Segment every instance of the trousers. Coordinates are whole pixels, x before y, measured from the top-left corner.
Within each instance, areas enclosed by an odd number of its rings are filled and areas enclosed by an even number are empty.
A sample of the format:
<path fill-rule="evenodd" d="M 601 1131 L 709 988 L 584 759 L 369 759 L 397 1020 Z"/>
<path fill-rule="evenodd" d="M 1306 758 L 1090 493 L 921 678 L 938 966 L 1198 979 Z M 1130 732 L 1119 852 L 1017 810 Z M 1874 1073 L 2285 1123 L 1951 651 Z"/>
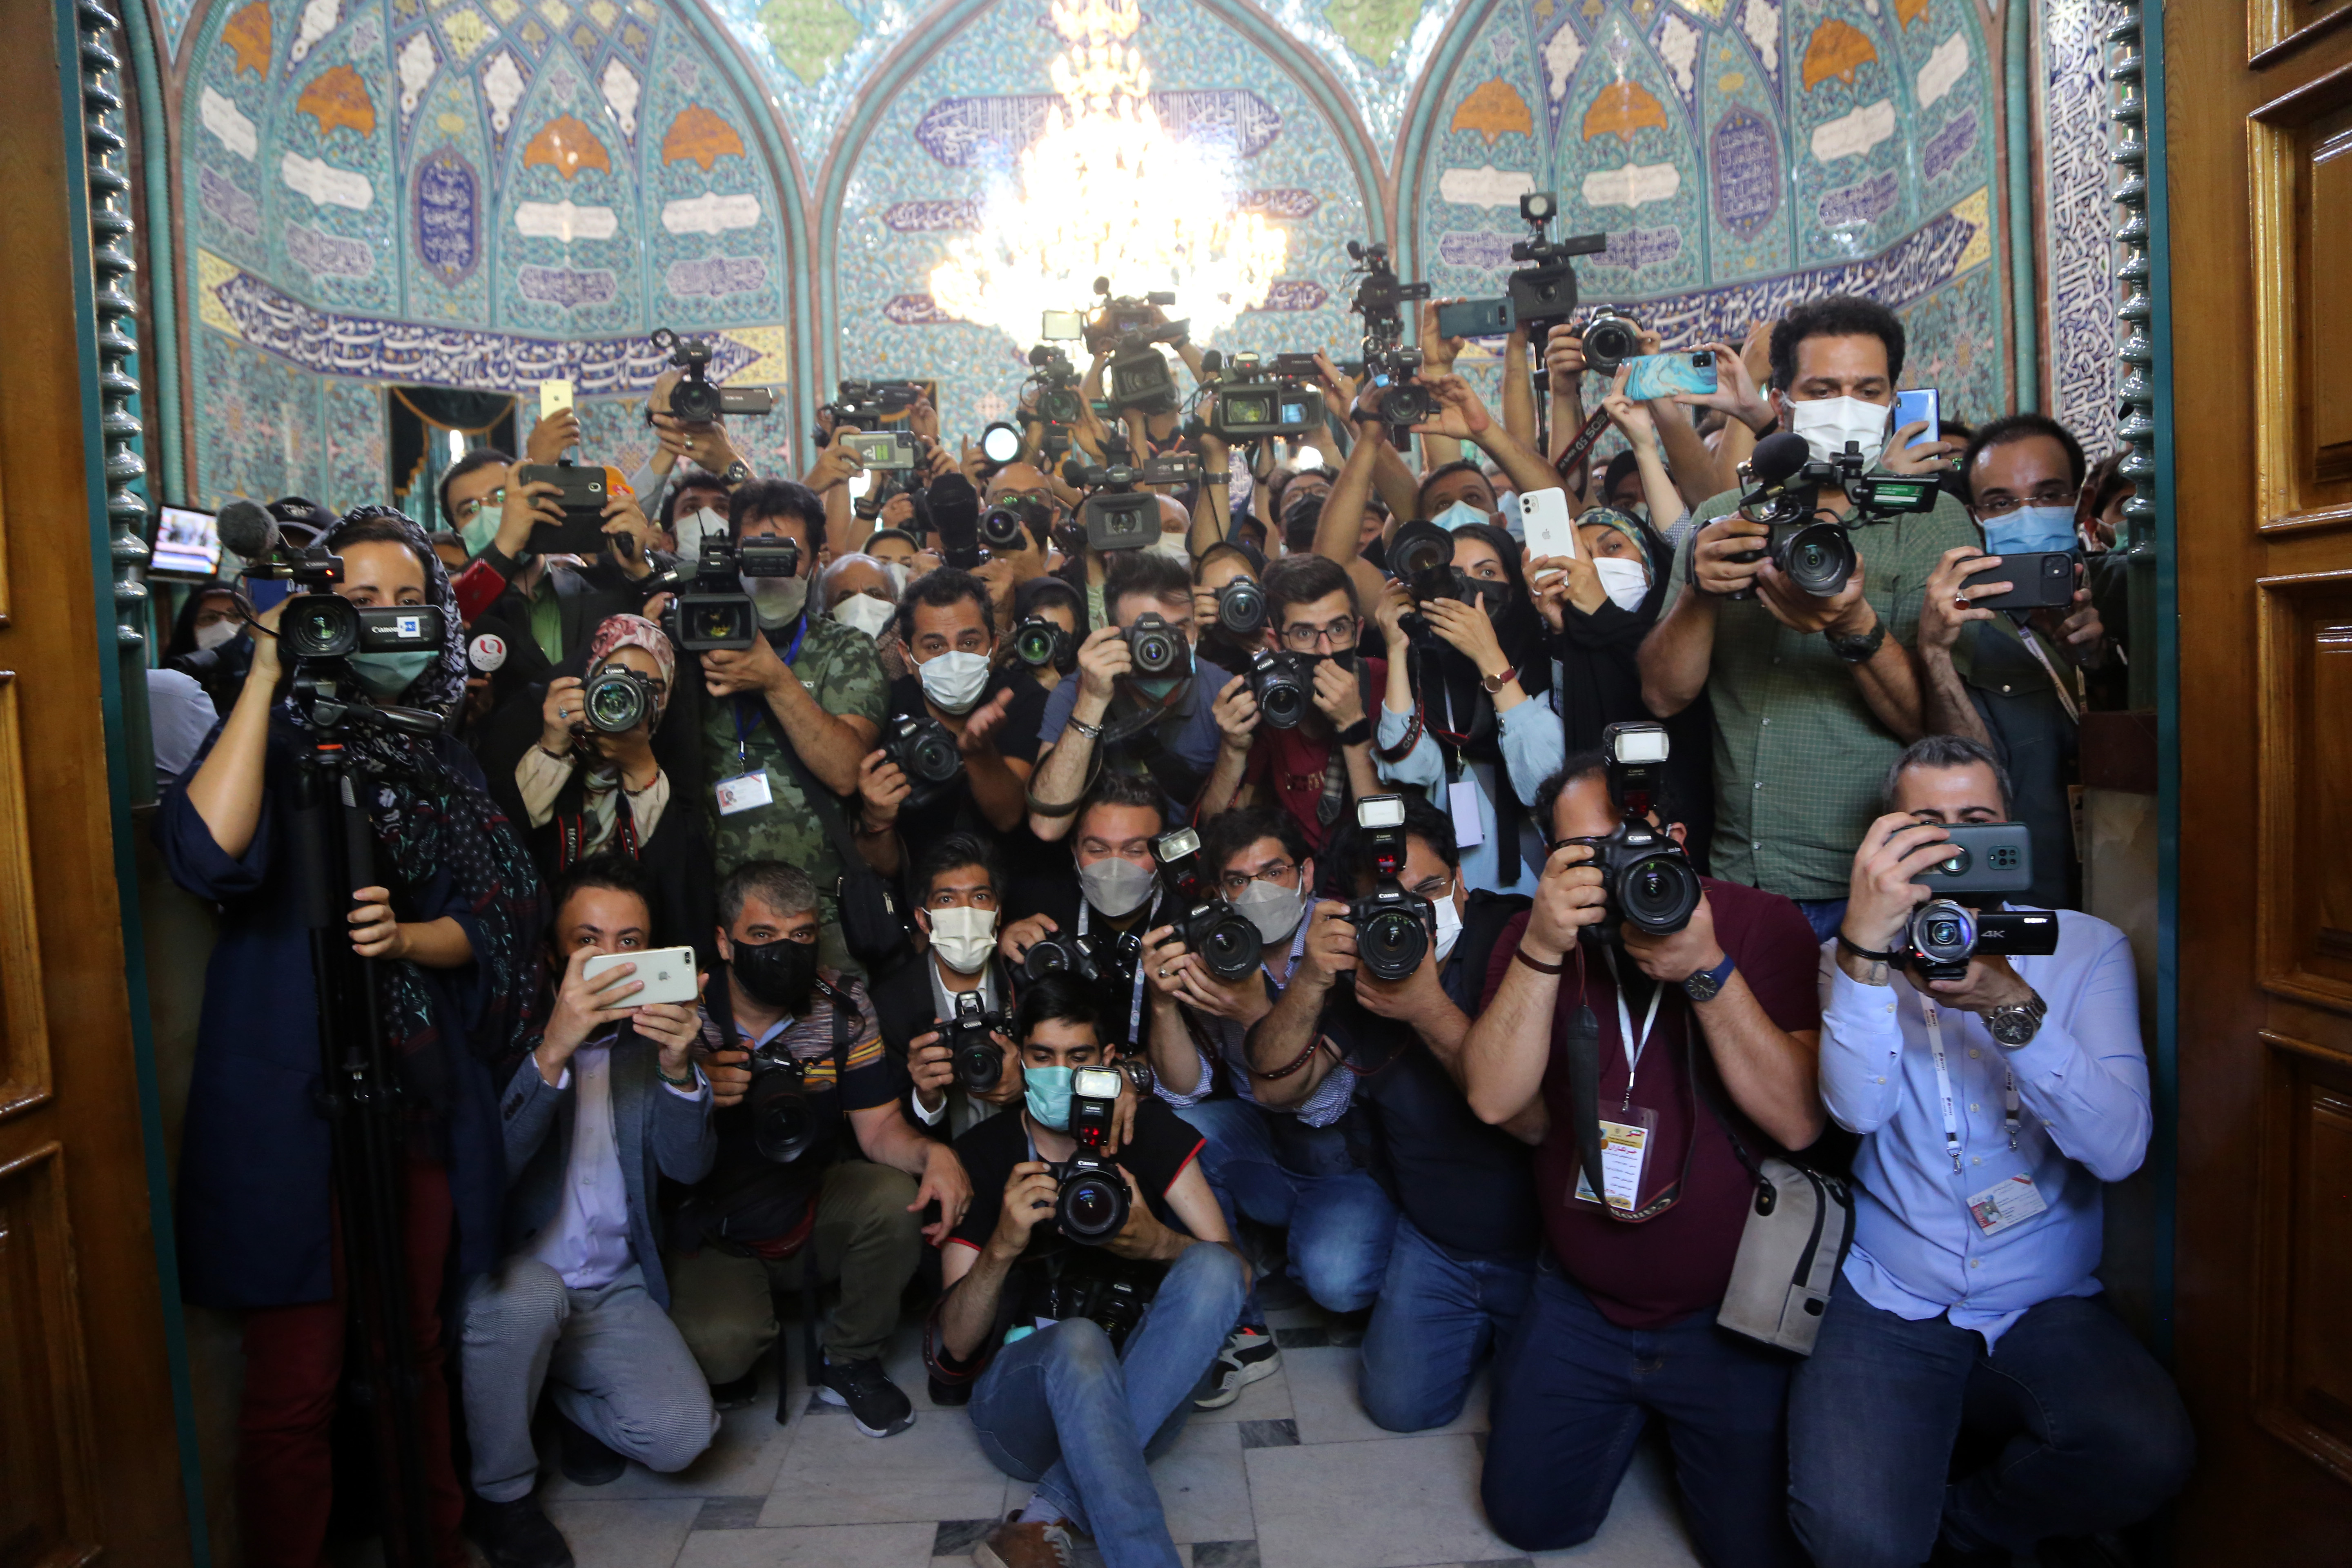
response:
<path fill-rule="evenodd" d="M 1205 1100 L 1177 1111 L 1206 1140 L 1201 1164 L 1232 1231 L 1238 1213 L 1262 1224 L 1288 1227 L 1288 1273 L 1317 1302 L 1334 1313 L 1360 1310 L 1373 1303 L 1385 1272 L 1398 1211 L 1376 1180 L 1354 1164 L 1338 1129 L 1301 1130 L 1292 1147 L 1308 1154 L 1305 1169 L 1284 1163 L 1269 1125 L 1276 1113 L 1237 1099 Z M 1253 1325 L 1264 1322 L 1253 1292 L 1241 1321 Z"/>
<path fill-rule="evenodd" d="M 1459 1415 L 1487 1347 L 1509 1334 L 1526 1303 L 1534 1271 L 1533 1253 L 1518 1259 L 1463 1259 L 1438 1247 L 1402 1215 L 1398 1220 L 1387 1270 L 1362 1345 L 1358 1392 L 1367 1413 L 1376 1424 L 1391 1432 L 1415 1432 L 1446 1425 Z"/>
<path fill-rule="evenodd" d="M 506 1503 L 530 1494 L 539 1468 L 530 1426 L 542 1387 L 548 1385 L 561 1414 L 617 1452 L 659 1473 L 682 1469 L 708 1447 L 719 1423 L 698 1367 L 675 1326 L 645 1288 L 641 1270 L 633 1265 L 615 1281 L 592 1289 L 570 1289 L 556 1270 L 533 1258 L 517 1255 L 472 1282 L 467 1294 L 462 1336 L 465 1406 L 475 1491 L 486 1500 Z"/>
<path fill-rule="evenodd" d="M 1037 1483 L 1037 1497 L 1096 1541 L 1107 1568 L 1174 1568 L 1180 1563 L 1147 1465 L 1174 1442 L 1192 1407 L 1190 1395 L 1233 1326 L 1245 1293 L 1245 1271 L 1236 1256 L 1224 1247 L 1195 1243 L 1171 1267 L 1140 1326 L 1130 1335 L 1122 1353 L 1114 1353 L 1108 1334 L 1090 1320 L 1066 1319 L 1000 1349 L 975 1385 L 968 1408 L 972 1426 L 991 1461 L 1011 1476 Z"/>

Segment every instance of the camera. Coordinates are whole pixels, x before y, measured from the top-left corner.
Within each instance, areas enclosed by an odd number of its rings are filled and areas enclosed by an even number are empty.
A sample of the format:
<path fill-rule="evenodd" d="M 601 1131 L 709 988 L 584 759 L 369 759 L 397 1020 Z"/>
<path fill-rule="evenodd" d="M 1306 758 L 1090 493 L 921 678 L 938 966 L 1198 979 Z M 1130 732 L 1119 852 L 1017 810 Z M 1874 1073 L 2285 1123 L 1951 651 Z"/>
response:
<path fill-rule="evenodd" d="M 1641 356 L 1641 325 L 1619 307 L 1605 305 L 1597 309 L 1586 322 L 1580 336 L 1588 369 L 1605 377 L 1613 376 L 1624 362 Z"/>
<path fill-rule="evenodd" d="M 1374 891 L 1351 901 L 1347 918 L 1357 930 L 1358 961 L 1375 978 L 1389 982 L 1403 980 L 1418 970 L 1429 951 L 1433 932 L 1434 910 L 1429 900 L 1405 890 L 1400 883 L 1406 854 L 1403 796 L 1395 795 L 1364 796 L 1357 805 L 1357 825 L 1366 833 L 1379 879 Z"/>
<path fill-rule="evenodd" d="M 1603 921 L 1582 929 L 1588 941 L 1606 941 L 1622 921 L 1654 936 L 1673 933 L 1687 926 L 1704 895 L 1698 874 L 1682 847 L 1646 819 L 1659 797 L 1670 742 L 1663 726 L 1652 721 L 1611 724 L 1603 732 L 1610 793 L 1622 815 L 1617 827 L 1605 837 L 1581 840 L 1592 847 L 1592 865 L 1601 872 L 1608 910 Z"/>
<path fill-rule="evenodd" d="M 1066 447 L 1069 429 L 1084 420 L 1087 411 L 1079 376 L 1066 353 L 1047 343 L 1034 346 L 1026 358 L 1033 368 L 1027 384 L 1037 389 L 1033 406 L 1034 417 L 1047 426 L 1045 448 L 1050 453 Z"/>
<path fill-rule="evenodd" d="M 955 1016 L 940 1024 L 940 1043 L 949 1048 L 957 1081 L 970 1093 L 983 1093 L 995 1089 L 1003 1078 L 1003 1056 L 993 1034 L 1006 1026 L 1003 1014 L 986 1010 L 978 990 L 959 993 L 955 999 Z"/>
<path fill-rule="evenodd" d="M 1191 675 L 1192 661 L 1190 645 L 1181 629 L 1155 612 L 1147 612 L 1123 631 L 1123 636 L 1129 647 L 1132 667 L 1130 676 L 1136 678 Z"/>
<path fill-rule="evenodd" d="M 744 1102 L 753 1127 L 755 1147 L 762 1157 L 776 1163 L 791 1163 L 806 1154 L 816 1141 L 820 1125 L 810 1103 L 803 1064 L 789 1054 L 781 1036 L 751 1052 L 748 1065 L 751 1077 Z"/>
<path fill-rule="evenodd" d="M 1012 553 L 1033 548 L 1036 536 L 1031 523 L 1044 521 L 1042 509 L 1030 502 L 1003 501 L 990 505 L 982 510 L 976 527 L 979 544 L 992 553 Z"/>
<path fill-rule="evenodd" d="M 908 381 L 845 380 L 838 383 L 835 401 L 820 408 L 821 413 L 829 415 L 835 428 L 846 427 L 866 432 L 877 431 L 885 420 L 903 414 L 924 395 L 922 384 Z"/>
<path fill-rule="evenodd" d="M 648 341 L 669 353 L 668 363 L 682 370 L 681 378 L 670 392 L 670 414 L 683 425 L 708 426 L 725 415 L 761 416 L 772 411 L 775 400 L 773 389 L 763 387 L 730 388 L 712 384 L 708 375 L 713 350 L 701 339 L 683 338 L 666 327 L 650 332 Z"/>
<path fill-rule="evenodd" d="M 1040 669 L 1051 666 L 1067 672 L 1069 665 L 1065 662 L 1066 655 L 1074 658 L 1076 639 L 1056 624 L 1041 616 L 1033 616 L 1019 623 L 1011 635 L 1011 646 L 1015 658 L 1027 668 Z"/>
<path fill-rule="evenodd" d="M 1232 579 L 1215 592 L 1216 622 L 1223 630 L 1240 636 L 1254 635 L 1264 628 L 1267 619 L 1267 606 L 1262 586 L 1254 579 L 1244 576 Z"/>
<path fill-rule="evenodd" d="M 1522 220 L 1530 225 L 1531 237 L 1513 243 L 1510 258 L 1527 264 L 1511 274 L 1507 287 L 1514 321 L 1529 328 L 1529 342 L 1540 349 L 1549 327 L 1572 318 L 1578 300 L 1577 279 L 1570 258 L 1601 252 L 1607 245 L 1606 234 L 1584 235 L 1555 242 L 1549 239 L 1549 226 L 1557 214 L 1557 196 L 1553 192 L 1530 192 L 1520 196 L 1519 208 Z"/>
<path fill-rule="evenodd" d="M 899 767 L 913 790 L 907 805 L 919 809 L 939 797 L 963 772 L 963 757 L 957 738 L 938 720 L 926 715 L 898 716 L 886 730 L 880 744 L 890 761 Z"/>
<path fill-rule="evenodd" d="M 1163 879 L 1180 911 L 1171 922 L 1187 949 L 1200 957 L 1216 978 L 1228 983 L 1240 981 L 1260 968 L 1262 944 L 1255 925 L 1215 892 L 1211 872 L 1201 865 L 1199 832 L 1188 827 L 1165 833 L 1152 842 L 1155 856 L 1160 863 Z"/>
<path fill-rule="evenodd" d="M 2035 910 L 1973 911 L 1955 901 L 1937 898 L 1920 906 L 1912 915 L 1906 935 L 1906 963 L 1924 980 L 1948 980 L 1963 978 L 1972 957 L 1979 952 L 2006 956 L 2047 956 L 2055 952 L 2060 931 L 2056 914 Z"/>
<path fill-rule="evenodd" d="M 917 451 L 914 437 L 904 430 L 889 431 L 853 431 L 845 433 L 841 438 L 845 446 L 857 456 L 865 468 L 871 471 L 908 471 L 913 469 L 917 462 Z"/>
<path fill-rule="evenodd" d="M 1100 551 L 1151 547 L 1161 534 L 1159 496 L 1144 487 L 1181 485 L 1201 479 L 1199 459 L 1184 453 L 1151 458 L 1139 466 L 1125 463 L 1087 467 L 1066 465 L 1065 478 L 1091 490 L 1077 511 L 1088 548 Z"/>
<path fill-rule="evenodd" d="M 1174 304 L 1173 292 L 1153 292 L 1141 299 L 1110 296 L 1108 278 L 1097 278 L 1094 289 L 1106 300 L 1087 330 L 1088 344 L 1098 352 L 1108 346 L 1111 354 L 1104 369 L 1104 398 L 1115 412 L 1132 410 L 1148 415 L 1166 414 L 1177 408 L 1181 396 L 1168 360 L 1157 345 L 1183 342 L 1189 335 L 1189 321 L 1154 322 L 1151 319 L 1157 308 Z"/>
<path fill-rule="evenodd" d="M 1423 363 L 1418 348 L 1406 346 L 1402 306 L 1408 301 L 1430 299 L 1432 289 L 1428 283 L 1403 284 L 1396 278 L 1385 243 L 1350 241 L 1347 250 L 1361 277 L 1349 308 L 1363 319 L 1365 331 L 1361 372 L 1372 392 L 1370 408 L 1393 433 L 1430 419 L 1437 410 L 1434 396 L 1413 379 Z"/>
<path fill-rule="evenodd" d="M 1214 395 L 1210 416 L 1194 432 L 1203 430 L 1229 442 L 1279 436 L 1300 436 L 1318 427 L 1324 419 L 1320 393 L 1297 376 L 1266 369 L 1257 353 L 1241 352 L 1224 357 L 1213 349 L 1203 354 L 1203 373 Z"/>
<path fill-rule="evenodd" d="M 1263 722 L 1273 729 L 1295 729 L 1311 710 L 1312 686 L 1304 658 L 1287 651 L 1261 650 L 1254 654 L 1246 671 L 1251 692 L 1256 702 Z"/>
<path fill-rule="evenodd" d="M 1452 564 L 1453 540 L 1450 534 L 1432 522 L 1418 520 L 1400 526 L 1386 552 L 1390 574 L 1403 584 L 1416 606 L 1440 598 L 1473 603 L 1467 574 Z M 1425 617 L 1415 611 L 1400 617 L 1400 628 L 1410 637 L 1424 642 L 1433 635 Z"/>
<path fill-rule="evenodd" d="M 292 580 L 300 591 L 287 598 L 278 631 L 281 653 L 290 659 L 310 662 L 342 659 L 356 652 L 396 652 L 440 648 L 446 630 L 443 611 L 429 605 L 360 607 L 333 591 L 344 579 L 344 563 L 322 545 L 312 544 L 295 556 L 278 547 L 246 569 L 244 576 Z"/>
<path fill-rule="evenodd" d="M 1117 1068 L 1088 1067 L 1073 1070 L 1069 1131 L 1079 1146 L 1071 1158 L 1050 1168 L 1058 1186 L 1055 1218 L 1063 1236 L 1085 1245 L 1102 1245 L 1118 1235 L 1128 1224 L 1131 1206 L 1130 1192 L 1121 1173 L 1104 1153 L 1124 1077 Z"/>
<path fill-rule="evenodd" d="M 1932 510 L 1940 490 L 1937 479 L 1869 475 L 1868 463 L 1853 442 L 1833 459 L 1813 459 L 1803 437 L 1784 431 L 1759 442 L 1740 472 L 1749 488 L 1741 495 L 1741 513 L 1768 528 L 1766 549 L 1734 559 L 1748 561 L 1766 559 L 1798 588 L 1817 597 L 1832 597 L 1843 590 L 1858 562 L 1847 523 L 1821 510 L 1822 488 L 1833 486 L 1845 495 L 1860 525 L 1879 522 L 1897 514 Z M 1753 591 L 1742 589 L 1731 597 L 1751 597 Z"/>
<path fill-rule="evenodd" d="M 749 648 L 760 633 L 751 598 L 740 588 L 742 576 L 797 576 L 802 563 L 798 542 L 781 537 L 755 537 L 731 546 L 721 535 L 703 539 L 700 552 L 691 570 L 682 561 L 648 577 L 640 586 L 641 603 L 662 592 L 672 595 L 661 618 L 664 630 L 679 650 L 688 652 Z"/>
<path fill-rule="evenodd" d="M 660 707 L 658 688 L 650 677 L 623 666 L 609 663 L 588 679 L 583 688 L 583 710 L 591 727 L 605 734 L 623 734 L 644 725 L 649 728 Z"/>
<path fill-rule="evenodd" d="M 1074 934 L 1054 933 L 1042 938 L 1024 953 L 1023 968 L 1024 979 L 1034 981 L 1052 973 L 1067 973 L 1089 984 L 1098 984 L 1102 975 L 1095 962 L 1090 944 L 1083 938 Z"/>
<path fill-rule="evenodd" d="M 1098 353 L 1114 341 L 1128 334 L 1151 329 L 1153 310 L 1174 305 L 1177 297 L 1172 291 L 1151 291 L 1141 297 L 1112 297 L 1108 276 L 1095 278 L 1092 290 L 1102 299 L 1085 326 L 1085 336 L 1089 348 Z"/>

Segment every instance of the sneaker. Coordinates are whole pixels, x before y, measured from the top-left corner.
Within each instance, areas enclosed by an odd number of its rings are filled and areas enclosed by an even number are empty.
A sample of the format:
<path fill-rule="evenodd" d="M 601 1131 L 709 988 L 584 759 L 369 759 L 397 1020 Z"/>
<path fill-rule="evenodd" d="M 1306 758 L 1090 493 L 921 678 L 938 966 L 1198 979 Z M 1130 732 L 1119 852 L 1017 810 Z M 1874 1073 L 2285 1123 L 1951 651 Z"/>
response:
<path fill-rule="evenodd" d="M 971 1561 L 984 1568 L 1070 1568 L 1076 1553 L 1072 1536 L 1065 1521 L 1023 1523 L 1010 1520 L 995 1526 L 973 1550 Z"/>
<path fill-rule="evenodd" d="M 716 1410 L 722 1412 L 749 1407 L 759 1402 L 759 1382 L 757 1367 L 739 1378 L 723 1383 L 713 1383 L 709 1385 L 710 1398 Z"/>
<path fill-rule="evenodd" d="M 1235 1330 L 1212 1364 L 1193 1402 L 1196 1410 L 1221 1409 L 1235 1402 L 1245 1386 L 1272 1374 L 1280 1367 L 1279 1349 L 1269 1331 L 1262 1327 Z"/>
<path fill-rule="evenodd" d="M 618 1479 L 627 1468 L 625 1458 L 558 1411 L 559 1468 L 566 1479 L 578 1485 L 591 1487 L 605 1485 Z"/>
<path fill-rule="evenodd" d="M 916 1419 L 910 1401 L 887 1376 L 878 1360 L 869 1359 L 837 1364 L 826 1361 L 818 1394 L 825 1403 L 846 1408 L 861 1433 L 871 1437 L 887 1437 L 907 1430 Z"/>
<path fill-rule="evenodd" d="M 492 1568 L 574 1568 L 574 1559 L 563 1537 L 530 1495 L 511 1501 L 495 1502 L 477 1497 L 468 1510 L 468 1532 Z"/>

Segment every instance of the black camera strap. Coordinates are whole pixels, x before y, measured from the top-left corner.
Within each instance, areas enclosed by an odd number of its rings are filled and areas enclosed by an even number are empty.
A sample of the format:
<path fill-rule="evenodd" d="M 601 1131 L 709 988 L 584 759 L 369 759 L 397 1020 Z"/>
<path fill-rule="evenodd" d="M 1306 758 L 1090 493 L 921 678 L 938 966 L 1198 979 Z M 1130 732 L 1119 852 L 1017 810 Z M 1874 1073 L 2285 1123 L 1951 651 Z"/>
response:
<path fill-rule="evenodd" d="M 1682 1167 L 1674 1182 L 1660 1189 L 1648 1203 L 1630 1211 L 1622 1211 L 1606 1201 L 1599 1118 L 1600 1028 L 1598 1018 L 1580 985 L 1576 1009 L 1568 1027 L 1566 1040 L 1573 1129 L 1584 1179 L 1602 1200 L 1597 1207 L 1612 1221 L 1632 1224 L 1646 1222 L 1671 1208 L 1681 1198 L 1698 1134 L 1696 1066 L 1693 1058 L 1693 1031 L 1685 1018 L 1683 1058 L 1686 1093 L 1690 1098 L 1689 1125 Z"/>

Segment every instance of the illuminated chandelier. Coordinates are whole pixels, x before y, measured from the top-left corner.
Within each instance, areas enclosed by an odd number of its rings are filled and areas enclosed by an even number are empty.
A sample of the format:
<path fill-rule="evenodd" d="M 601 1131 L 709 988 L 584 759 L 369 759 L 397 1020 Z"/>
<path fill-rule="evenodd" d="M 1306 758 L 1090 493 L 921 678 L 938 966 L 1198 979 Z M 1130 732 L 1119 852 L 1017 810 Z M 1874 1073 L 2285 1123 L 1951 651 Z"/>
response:
<path fill-rule="evenodd" d="M 1049 19 L 1065 47 L 1049 67 L 1061 103 L 1049 111 L 1045 133 L 1018 156 L 1014 179 L 999 183 L 984 200 L 981 233 L 956 241 L 930 279 L 934 301 L 951 316 L 995 328 L 1021 345 L 1035 341 L 1043 311 L 1076 309 L 1087 302 L 1098 276 L 1122 295 L 1172 289 L 1193 340 L 1202 343 L 1266 298 L 1286 255 L 1286 236 L 1256 215 L 1237 210 L 1231 157 L 1171 137 L 1148 101 L 1150 76 L 1131 39 L 1141 21 L 1139 0 L 1052 0 Z"/>

